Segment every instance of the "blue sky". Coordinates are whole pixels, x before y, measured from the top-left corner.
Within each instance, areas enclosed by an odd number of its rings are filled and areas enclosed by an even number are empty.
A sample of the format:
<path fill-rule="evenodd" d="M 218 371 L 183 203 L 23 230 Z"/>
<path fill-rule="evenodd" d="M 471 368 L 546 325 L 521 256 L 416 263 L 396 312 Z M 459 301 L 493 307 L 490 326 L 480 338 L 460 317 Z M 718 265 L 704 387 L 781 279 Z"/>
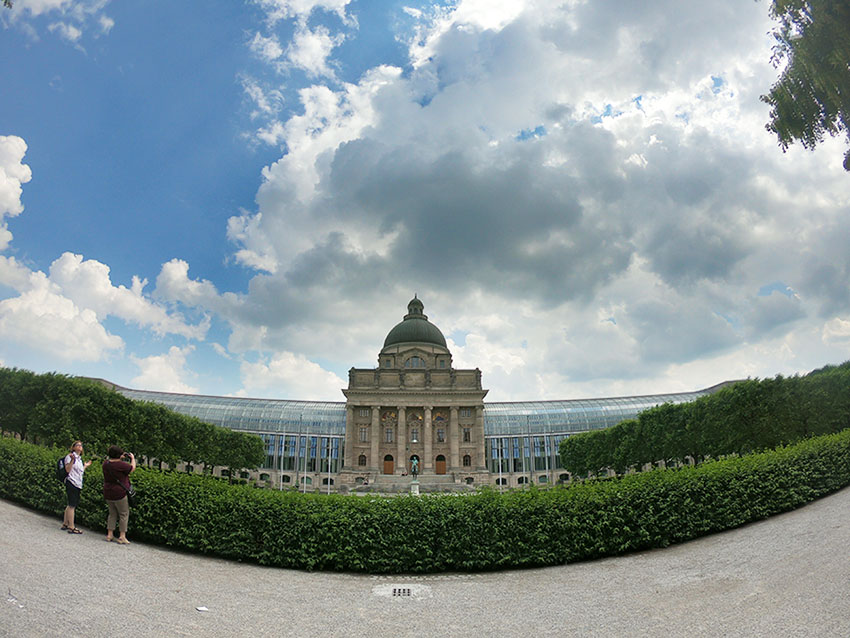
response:
<path fill-rule="evenodd" d="M 385 334 L 401 319 L 414 292 L 449 340 L 457 367 L 481 367 L 490 400 L 553 399 L 699 389 L 729 378 L 791 374 L 850 359 L 850 181 L 841 169 L 841 140 L 830 140 L 813 154 L 795 147 L 783 154 L 764 128 L 768 110 L 758 99 L 773 83 L 767 4 L 719 0 L 697 8 L 660 0 L 634 8 L 612 0 L 589 3 L 547 1 L 351 2 L 344 0 L 231 0 L 205 3 L 203 13 L 190 3 L 93 0 L 19 0 L 1 13 L 0 122 L 0 364 L 100 377 L 131 387 L 185 392 L 341 400 L 348 368 L 374 365 Z"/>

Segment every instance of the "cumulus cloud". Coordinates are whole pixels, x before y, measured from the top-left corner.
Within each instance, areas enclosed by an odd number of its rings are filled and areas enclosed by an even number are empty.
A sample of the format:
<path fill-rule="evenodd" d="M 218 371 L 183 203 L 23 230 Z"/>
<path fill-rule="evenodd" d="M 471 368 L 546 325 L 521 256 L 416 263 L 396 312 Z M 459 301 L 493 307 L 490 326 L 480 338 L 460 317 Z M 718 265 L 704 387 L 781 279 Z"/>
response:
<path fill-rule="evenodd" d="M 346 385 L 341 378 L 301 355 L 289 352 L 279 352 L 271 357 L 254 363 L 244 361 L 241 365 L 242 389 L 238 392 L 238 396 L 289 396 L 309 400 L 344 400 L 340 391 Z"/>
<path fill-rule="evenodd" d="M 22 138 L 15 136 L 0 136 L 0 251 L 5 251 L 12 239 L 12 235 L 8 228 L 6 218 L 15 217 L 23 212 L 24 207 L 21 201 L 22 191 L 22 184 L 29 182 L 31 178 L 31 170 L 22 161 L 28 147 Z"/>
<path fill-rule="evenodd" d="M 140 368 L 141 373 L 132 380 L 133 387 L 147 390 L 191 394 L 198 392 L 198 388 L 186 382 L 185 378 L 193 376 L 191 372 L 186 369 L 188 355 L 194 350 L 193 346 L 180 347 L 172 346 L 165 354 L 142 357 L 130 356 L 131 360 Z"/>
<path fill-rule="evenodd" d="M 304 71 L 311 76 L 320 76 L 333 77 L 334 73 L 328 62 L 334 48 L 340 45 L 344 40 L 344 36 L 340 34 L 332 34 L 328 28 L 320 25 L 312 29 L 305 27 L 298 28 L 286 52 L 286 58 L 290 66 Z"/>
<path fill-rule="evenodd" d="M 350 4 L 351 0 L 257 0 L 259 4 L 267 13 L 268 20 L 273 23 L 288 18 L 295 18 L 302 22 L 307 20 L 313 12 L 317 10 L 335 14 L 344 21 L 349 21 L 345 8 Z"/>
<path fill-rule="evenodd" d="M 11 12 L 13 25 L 20 27 L 34 39 L 38 40 L 38 27 L 43 24 L 48 32 L 58 35 L 62 39 L 80 49 L 80 43 L 84 35 L 90 28 L 94 30 L 95 37 L 104 34 L 108 34 L 114 25 L 114 20 L 102 12 L 110 0 L 15 0 Z"/>
<path fill-rule="evenodd" d="M 203 339 L 208 327 L 207 320 L 198 325 L 188 325 L 180 314 L 169 313 L 167 309 L 154 303 L 142 294 L 147 281 L 134 276 L 131 288 L 122 285 L 114 286 L 111 281 L 108 266 L 94 260 L 84 260 L 82 256 L 69 253 L 65 253 L 52 263 L 49 272 L 50 280 L 59 286 L 63 294 L 80 306 L 91 310 L 99 317 L 113 316 L 138 325 L 151 328 L 157 335 L 173 334 L 192 339 Z"/>
<path fill-rule="evenodd" d="M 646 378 L 678 389 L 683 378 L 715 370 L 699 361 L 723 362 L 740 372 L 750 371 L 745 357 L 758 356 L 783 368 L 807 360 L 805 353 L 826 320 L 850 312 L 849 201 L 843 172 L 820 154 L 780 153 L 763 127 L 767 111 L 757 98 L 773 80 L 766 8 L 732 1 L 683 8 L 670 0 L 656 0 L 629 8 L 618 2 L 462 2 L 433 12 L 407 11 L 418 23 L 405 69 L 378 65 L 354 83 L 318 83 L 300 90 L 301 111 L 264 129 L 265 140 L 285 149 L 282 157 L 264 170 L 255 211 L 243 211 L 227 224 L 236 262 L 260 272 L 238 304 L 228 306 L 232 348 L 311 352 L 311 358 L 371 362 L 381 338 L 397 319 L 392 312 L 416 289 L 447 326 L 469 334 L 455 349 L 457 362 L 484 368 L 506 396 L 553 396 L 585 379 L 611 391 Z M 274 16 L 305 19 L 317 3 L 264 2 Z M 778 279 L 789 283 L 798 296 L 756 294 L 765 284 Z M 502 326 L 480 321 L 495 311 L 512 318 Z M 840 342 L 841 329 L 830 323 L 823 336 Z M 333 48 L 326 48 L 315 59 L 333 62 Z M 210 289 L 210 304 L 221 304 L 222 294 Z M 782 355 L 765 355 L 774 346 Z"/>
<path fill-rule="evenodd" d="M 0 301 L 0 337 L 8 343 L 22 343 L 35 350 L 55 356 L 66 361 L 99 361 L 112 352 L 120 351 L 125 344 L 120 337 L 109 333 L 100 323 L 95 312 L 90 309 L 77 306 L 74 302 L 61 294 L 57 286 L 51 283 L 43 273 L 31 273 L 29 290 L 20 295 Z"/>

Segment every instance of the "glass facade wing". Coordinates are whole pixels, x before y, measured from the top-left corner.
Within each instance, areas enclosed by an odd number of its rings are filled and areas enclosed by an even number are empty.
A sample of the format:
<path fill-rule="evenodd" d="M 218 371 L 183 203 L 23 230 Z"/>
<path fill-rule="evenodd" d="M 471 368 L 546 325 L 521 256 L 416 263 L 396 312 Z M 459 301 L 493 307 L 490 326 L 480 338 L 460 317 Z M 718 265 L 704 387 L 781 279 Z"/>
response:
<path fill-rule="evenodd" d="M 253 399 L 233 397 L 197 396 L 160 392 L 145 391 L 117 388 L 119 392 L 130 399 L 155 402 L 180 413 L 195 417 L 205 422 L 238 430 L 256 432 L 286 432 L 291 433 L 345 435 L 345 404 L 341 402 L 318 402 L 289 400 Z"/>
<path fill-rule="evenodd" d="M 205 422 L 238 430 L 262 433 L 288 433 L 292 434 L 345 436 L 345 402 L 335 402 L 261 399 L 191 395 L 116 388 L 120 393 L 132 399 L 158 403 L 184 414 L 196 417 Z M 665 403 L 680 403 L 692 401 L 711 392 L 705 390 L 696 392 L 595 399 L 491 403 L 484 404 L 484 428 L 486 437 L 499 436 L 545 434 L 568 434 L 606 428 L 638 415 L 643 410 Z"/>
<path fill-rule="evenodd" d="M 484 424 L 485 436 L 501 436 L 515 434 L 534 434 L 573 433 L 610 427 L 624 420 L 636 417 L 642 411 L 661 404 L 690 402 L 710 392 L 706 390 L 686 393 L 650 395 L 631 397 L 551 401 L 488 403 L 484 407 Z"/>

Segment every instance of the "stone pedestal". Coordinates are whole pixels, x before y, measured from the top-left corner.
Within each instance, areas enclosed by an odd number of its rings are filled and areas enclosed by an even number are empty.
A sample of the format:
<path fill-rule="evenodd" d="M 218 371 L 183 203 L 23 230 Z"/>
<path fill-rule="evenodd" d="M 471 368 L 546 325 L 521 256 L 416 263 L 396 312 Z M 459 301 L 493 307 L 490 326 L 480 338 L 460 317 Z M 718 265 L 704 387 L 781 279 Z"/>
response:
<path fill-rule="evenodd" d="M 420 495 L 420 485 L 418 480 L 413 480 L 410 485 L 410 494 L 416 496 Z"/>

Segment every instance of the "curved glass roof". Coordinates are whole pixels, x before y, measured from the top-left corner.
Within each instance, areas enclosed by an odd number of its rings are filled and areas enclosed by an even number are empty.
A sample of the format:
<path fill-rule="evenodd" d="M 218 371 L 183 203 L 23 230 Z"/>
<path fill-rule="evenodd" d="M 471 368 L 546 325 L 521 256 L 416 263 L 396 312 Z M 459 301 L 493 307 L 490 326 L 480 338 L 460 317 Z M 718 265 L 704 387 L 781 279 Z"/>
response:
<path fill-rule="evenodd" d="M 485 435 L 490 436 L 525 434 L 573 433 L 610 427 L 626 419 L 633 418 L 646 409 L 666 403 L 682 403 L 692 401 L 708 393 L 708 389 L 696 392 L 613 398 L 495 403 L 485 403 L 484 418 Z"/>
<path fill-rule="evenodd" d="M 122 394 L 131 399 L 159 403 L 180 413 L 196 417 L 203 421 L 237 430 L 264 432 L 277 432 L 345 435 L 345 404 L 341 402 L 322 402 L 191 395 L 115 388 Z"/>
<path fill-rule="evenodd" d="M 135 400 L 150 401 L 164 405 L 178 412 L 199 418 L 203 421 L 237 430 L 260 432 L 280 432 L 345 436 L 345 402 L 331 402 L 261 399 L 196 395 L 134 390 L 114 386 L 123 395 Z M 709 389 L 696 392 L 596 399 L 486 403 L 484 409 L 484 424 L 485 436 L 501 436 L 527 434 L 574 433 L 610 427 L 651 407 L 665 403 L 680 403 L 692 401 L 713 391 Z"/>

